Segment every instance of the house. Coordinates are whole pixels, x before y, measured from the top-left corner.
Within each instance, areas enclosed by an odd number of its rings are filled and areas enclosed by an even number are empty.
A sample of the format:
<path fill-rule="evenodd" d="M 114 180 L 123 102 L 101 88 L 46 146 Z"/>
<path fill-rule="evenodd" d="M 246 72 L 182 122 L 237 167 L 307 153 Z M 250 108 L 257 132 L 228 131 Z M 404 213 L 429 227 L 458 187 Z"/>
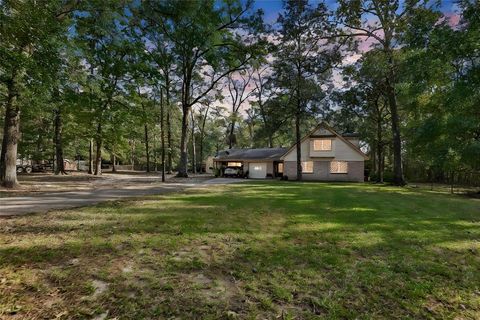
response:
<path fill-rule="evenodd" d="M 364 161 L 369 158 L 360 150 L 358 134 L 348 134 L 340 135 L 327 124 L 322 122 L 309 133 L 301 139 L 302 179 L 314 181 L 355 181 L 360 182 L 364 180 Z M 297 158 L 296 143 L 290 148 L 233 149 L 219 152 L 214 159 L 216 168 L 225 167 L 237 167 L 242 168 L 244 173 L 250 178 L 284 177 L 289 180 L 297 180 Z"/>
<path fill-rule="evenodd" d="M 364 181 L 364 161 L 369 158 L 360 150 L 358 134 L 350 134 L 340 135 L 325 123 L 321 123 L 307 135 L 301 139 L 302 180 L 329 181 L 355 181 L 359 182 Z M 297 153 L 295 143 L 281 158 L 284 164 L 284 174 L 290 180 L 295 180 L 297 177 L 296 163 Z"/>

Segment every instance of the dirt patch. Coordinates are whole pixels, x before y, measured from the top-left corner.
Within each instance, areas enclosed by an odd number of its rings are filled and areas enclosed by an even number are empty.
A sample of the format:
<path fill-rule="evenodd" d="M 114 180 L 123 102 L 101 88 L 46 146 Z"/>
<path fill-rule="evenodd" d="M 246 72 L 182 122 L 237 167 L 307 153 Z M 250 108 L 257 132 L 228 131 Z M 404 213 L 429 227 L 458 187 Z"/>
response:
<path fill-rule="evenodd" d="M 219 300 L 226 301 L 234 301 L 239 295 L 239 290 L 233 278 L 234 277 L 228 277 L 220 274 L 218 275 L 206 275 L 202 273 L 193 273 L 184 276 L 189 282 L 191 286 L 197 288 L 202 297 L 211 302 Z"/>
<path fill-rule="evenodd" d="M 96 189 L 116 189 L 141 184 L 147 184 L 161 183 L 161 179 L 158 173 L 149 173 L 134 171 L 130 172 L 119 172 L 115 173 L 107 172 L 100 176 L 96 176 L 83 172 L 71 172 L 67 175 L 55 175 L 52 173 L 37 173 L 18 175 L 19 185 L 17 189 L 9 189 L 0 187 L 0 197 L 10 197 L 43 192 L 57 192 L 82 191 Z M 204 175 L 200 178 L 186 178 L 185 182 L 194 183 L 213 176 Z M 174 179 L 173 175 L 167 175 L 167 182 L 183 182 Z"/>
<path fill-rule="evenodd" d="M 100 280 L 93 280 L 92 283 L 93 289 L 94 287 L 94 292 L 92 296 L 95 298 L 99 296 L 105 292 L 108 288 L 109 284 L 105 282 Z"/>
<path fill-rule="evenodd" d="M 201 183 L 210 180 L 214 178 L 214 176 L 207 174 L 197 174 L 195 175 L 191 175 L 190 174 L 188 178 L 182 178 L 174 176 L 170 177 L 167 182 L 174 183 Z"/>
<path fill-rule="evenodd" d="M 209 264 L 214 261 L 214 250 L 211 246 L 207 245 L 196 245 L 194 244 L 189 246 L 181 248 L 183 249 L 172 253 L 172 260 L 179 262 L 188 261 L 192 261 L 196 259 L 206 264 Z"/>
<path fill-rule="evenodd" d="M 107 319 L 108 313 L 109 312 L 106 312 L 102 313 L 98 315 L 91 319 L 94 320 L 103 320 Z"/>
<path fill-rule="evenodd" d="M 133 270 L 133 266 L 129 264 L 127 265 L 122 268 L 122 272 L 125 273 L 131 273 Z"/>

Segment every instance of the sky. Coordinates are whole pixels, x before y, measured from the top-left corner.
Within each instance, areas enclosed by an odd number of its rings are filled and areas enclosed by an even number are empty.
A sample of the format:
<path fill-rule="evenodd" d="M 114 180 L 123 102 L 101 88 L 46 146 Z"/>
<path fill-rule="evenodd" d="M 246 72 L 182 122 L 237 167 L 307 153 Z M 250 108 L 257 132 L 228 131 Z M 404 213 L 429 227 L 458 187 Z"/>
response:
<path fill-rule="evenodd" d="M 275 22 L 275 21 L 282 9 L 282 0 L 256 0 L 254 3 L 254 9 L 263 9 L 265 16 L 265 21 L 269 23 Z M 455 0 L 441 0 L 440 9 L 443 13 L 453 14 L 455 11 L 455 3 L 454 5 Z M 333 0 L 324 0 L 331 9 L 335 9 L 337 5 L 337 1 Z M 310 0 L 311 4 L 319 3 L 321 0 Z"/>
<path fill-rule="evenodd" d="M 282 10 L 283 2 L 282 0 L 255 0 L 253 6 L 254 10 L 262 9 L 264 12 L 264 19 L 266 23 L 273 24 Z M 458 21 L 459 16 L 456 12 L 455 0 L 427 0 L 432 2 L 432 4 L 439 4 L 439 9 L 447 16 L 451 17 L 451 23 L 456 24 Z M 336 87 L 340 88 L 344 86 L 341 74 L 339 69 L 335 69 L 333 72 L 333 81 Z M 360 44 L 359 49 L 364 52 L 370 50 L 372 43 L 376 41 L 372 38 L 369 39 L 360 39 Z M 350 64 L 356 62 L 361 56 L 360 52 L 349 56 L 346 56 L 344 60 L 344 64 Z M 339 1 L 333 0 L 324 0 L 329 8 L 334 11 Z M 244 103 L 241 109 L 243 114 L 249 106 L 251 98 Z M 227 110 L 231 108 L 228 99 L 219 104 L 223 105 Z M 314 5 L 322 1 L 320 0 L 310 0 L 310 4 Z M 223 94 L 228 97 L 228 93 L 224 87 Z M 252 84 L 250 89 L 254 89 Z"/>

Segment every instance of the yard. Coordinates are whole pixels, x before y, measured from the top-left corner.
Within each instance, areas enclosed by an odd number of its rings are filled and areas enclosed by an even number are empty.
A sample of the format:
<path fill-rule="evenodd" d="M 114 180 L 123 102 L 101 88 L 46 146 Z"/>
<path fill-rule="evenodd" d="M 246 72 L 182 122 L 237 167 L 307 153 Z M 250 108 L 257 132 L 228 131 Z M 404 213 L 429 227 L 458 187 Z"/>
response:
<path fill-rule="evenodd" d="M 268 182 L 250 182 L 234 185 L 192 189 L 184 193 L 148 197 L 126 202 L 112 202 L 92 207 L 0 220 L 0 319 L 162 319 L 166 318 L 187 319 L 403 319 L 407 318 L 480 319 L 480 200 L 457 195 L 363 184 Z"/>

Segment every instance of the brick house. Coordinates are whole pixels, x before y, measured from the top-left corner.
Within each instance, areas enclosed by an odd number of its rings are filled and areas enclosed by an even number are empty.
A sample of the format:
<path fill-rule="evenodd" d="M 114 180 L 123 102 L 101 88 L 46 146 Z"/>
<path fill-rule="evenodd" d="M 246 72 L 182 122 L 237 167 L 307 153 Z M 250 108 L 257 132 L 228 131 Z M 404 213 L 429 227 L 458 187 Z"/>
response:
<path fill-rule="evenodd" d="M 301 140 L 302 180 L 327 181 L 354 181 L 359 182 L 364 181 L 364 161 L 369 158 L 360 150 L 358 135 L 352 134 L 340 135 L 325 123 L 321 123 Z M 283 162 L 284 170 L 283 174 L 290 180 L 295 180 L 297 176 L 296 162 L 297 158 L 296 143 L 280 158 Z"/>
<path fill-rule="evenodd" d="M 369 158 L 360 150 L 358 135 L 354 134 L 340 135 L 323 121 L 301 140 L 302 179 L 314 181 L 351 181 L 360 182 L 364 180 L 364 161 Z M 296 180 L 296 143 L 290 148 L 231 149 L 220 152 L 213 159 L 215 168 L 237 167 L 242 169 L 247 177 L 260 179 L 267 178 L 284 177 L 290 180 Z"/>

